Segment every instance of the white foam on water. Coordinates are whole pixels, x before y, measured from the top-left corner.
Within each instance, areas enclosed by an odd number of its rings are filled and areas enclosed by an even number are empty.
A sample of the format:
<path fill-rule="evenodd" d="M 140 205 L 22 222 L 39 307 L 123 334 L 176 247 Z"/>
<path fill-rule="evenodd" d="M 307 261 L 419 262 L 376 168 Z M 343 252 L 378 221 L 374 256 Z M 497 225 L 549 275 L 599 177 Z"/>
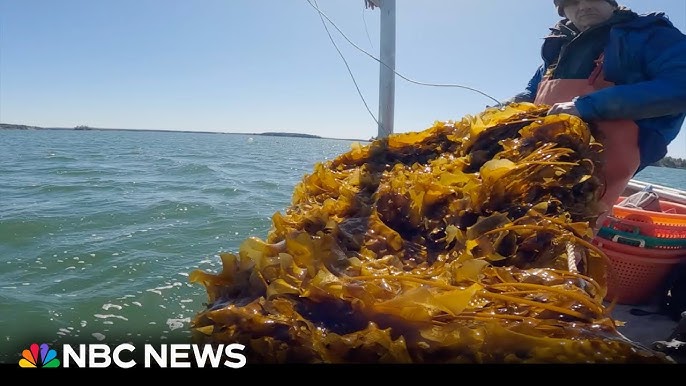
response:
<path fill-rule="evenodd" d="M 94 317 L 101 319 L 108 319 L 115 318 L 120 319 L 126 321 L 128 321 L 128 318 L 125 317 L 120 315 L 108 314 L 107 315 L 101 314 L 94 314 Z"/>
<path fill-rule="evenodd" d="M 184 327 L 184 323 L 190 323 L 190 319 L 188 316 L 187 318 L 179 319 L 168 319 L 166 323 L 172 332 L 174 330 L 179 329 Z"/>

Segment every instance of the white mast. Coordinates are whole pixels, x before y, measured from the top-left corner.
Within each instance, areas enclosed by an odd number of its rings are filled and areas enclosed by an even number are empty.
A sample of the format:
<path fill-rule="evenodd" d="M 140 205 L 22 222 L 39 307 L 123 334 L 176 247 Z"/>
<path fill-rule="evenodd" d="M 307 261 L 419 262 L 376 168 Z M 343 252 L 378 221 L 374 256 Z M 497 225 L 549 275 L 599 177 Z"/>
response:
<path fill-rule="evenodd" d="M 372 8 L 379 7 L 381 12 L 380 21 L 380 57 L 379 94 L 379 109 L 378 132 L 377 138 L 384 138 L 393 133 L 394 125 L 394 107 L 395 85 L 395 63 L 396 7 L 395 0 L 366 0 L 366 5 Z"/>

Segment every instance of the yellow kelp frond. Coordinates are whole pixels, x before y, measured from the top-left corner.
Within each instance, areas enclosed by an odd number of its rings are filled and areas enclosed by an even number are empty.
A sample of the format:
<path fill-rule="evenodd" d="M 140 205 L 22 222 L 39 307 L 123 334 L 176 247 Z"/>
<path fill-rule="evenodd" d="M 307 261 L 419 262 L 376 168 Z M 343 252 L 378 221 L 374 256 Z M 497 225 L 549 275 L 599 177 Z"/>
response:
<path fill-rule="evenodd" d="M 357 144 L 348 152 L 314 167 L 295 188 L 290 206 L 272 216 L 272 226 L 265 238 L 247 238 L 236 253 L 223 253 L 221 273 L 192 272 L 190 280 L 207 288 L 208 305 L 191 322 L 196 343 L 244 343 L 248 363 L 549 363 L 670 362 L 667 357 L 631 342 L 620 334 L 602 301 L 607 291 L 608 257 L 592 243 L 590 225 L 598 217 L 601 182 L 597 174 L 601 149 L 582 120 L 568 115 L 547 115 L 548 107 L 521 102 L 455 121 L 439 122 L 421 132 L 394 134 L 364 146 Z"/>

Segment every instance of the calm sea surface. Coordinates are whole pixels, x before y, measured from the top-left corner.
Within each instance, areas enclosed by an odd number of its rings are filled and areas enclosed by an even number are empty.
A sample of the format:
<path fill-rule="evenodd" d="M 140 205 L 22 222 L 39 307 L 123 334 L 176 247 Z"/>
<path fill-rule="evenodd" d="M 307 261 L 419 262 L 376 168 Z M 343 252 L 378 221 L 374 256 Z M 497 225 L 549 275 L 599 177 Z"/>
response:
<path fill-rule="evenodd" d="M 204 287 L 188 284 L 188 273 L 194 270 L 216 271 L 221 269 L 218 254 L 223 251 L 236 252 L 241 242 L 250 236 L 265 237 L 271 223 L 271 216 L 289 204 L 293 187 L 318 163 L 350 150 L 352 141 L 229 134 L 180 133 L 143 131 L 0 130 L 0 327 L 0 363 L 16 363 L 22 350 L 32 343 L 118 343 L 127 341 L 157 343 L 187 342 L 190 336 L 188 329 L 191 318 L 202 309 L 207 296 Z M 649 167 L 636 177 L 641 180 L 686 190 L 686 170 Z"/>

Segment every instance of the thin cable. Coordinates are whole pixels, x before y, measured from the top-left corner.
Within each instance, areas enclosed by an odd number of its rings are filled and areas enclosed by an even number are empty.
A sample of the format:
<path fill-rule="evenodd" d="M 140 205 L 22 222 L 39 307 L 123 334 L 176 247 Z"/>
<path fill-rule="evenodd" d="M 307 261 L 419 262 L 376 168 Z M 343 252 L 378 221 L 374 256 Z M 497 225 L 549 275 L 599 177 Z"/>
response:
<path fill-rule="evenodd" d="M 397 72 L 379 59 L 358 46 L 347 37 L 328 16 L 321 11 L 316 5 L 312 4 L 310 0 L 307 0 L 310 5 L 320 14 L 320 18 L 325 18 L 351 45 L 368 56 L 395 73 L 399 77 L 411 83 L 427 86 L 440 87 L 453 87 L 465 89 L 478 93 L 496 102 L 498 106 L 502 107 L 502 103 L 486 93 L 474 88 L 457 84 L 438 84 L 422 82 L 413 80 L 406 77 Z"/>
<path fill-rule="evenodd" d="M 365 27 L 366 36 L 367 36 L 369 42 L 372 49 L 374 48 L 374 46 L 371 40 L 366 21 L 365 16 L 365 12 L 366 8 L 364 9 L 362 9 L 362 13 L 363 23 Z"/>
<path fill-rule="evenodd" d="M 357 91 L 361 98 L 365 107 L 374 120 L 377 124 L 377 126 L 380 125 L 377 119 L 371 111 L 365 99 L 361 92 L 353 74 L 347 61 L 342 53 L 336 44 L 325 22 L 323 16 L 322 18 L 323 13 L 319 12 L 321 20 L 323 24 L 329 38 L 337 51 L 343 60 L 357 90 Z M 319 11 L 318 5 L 316 7 L 316 0 L 314 5 L 310 0 L 306 0 L 309 4 Z"/>

